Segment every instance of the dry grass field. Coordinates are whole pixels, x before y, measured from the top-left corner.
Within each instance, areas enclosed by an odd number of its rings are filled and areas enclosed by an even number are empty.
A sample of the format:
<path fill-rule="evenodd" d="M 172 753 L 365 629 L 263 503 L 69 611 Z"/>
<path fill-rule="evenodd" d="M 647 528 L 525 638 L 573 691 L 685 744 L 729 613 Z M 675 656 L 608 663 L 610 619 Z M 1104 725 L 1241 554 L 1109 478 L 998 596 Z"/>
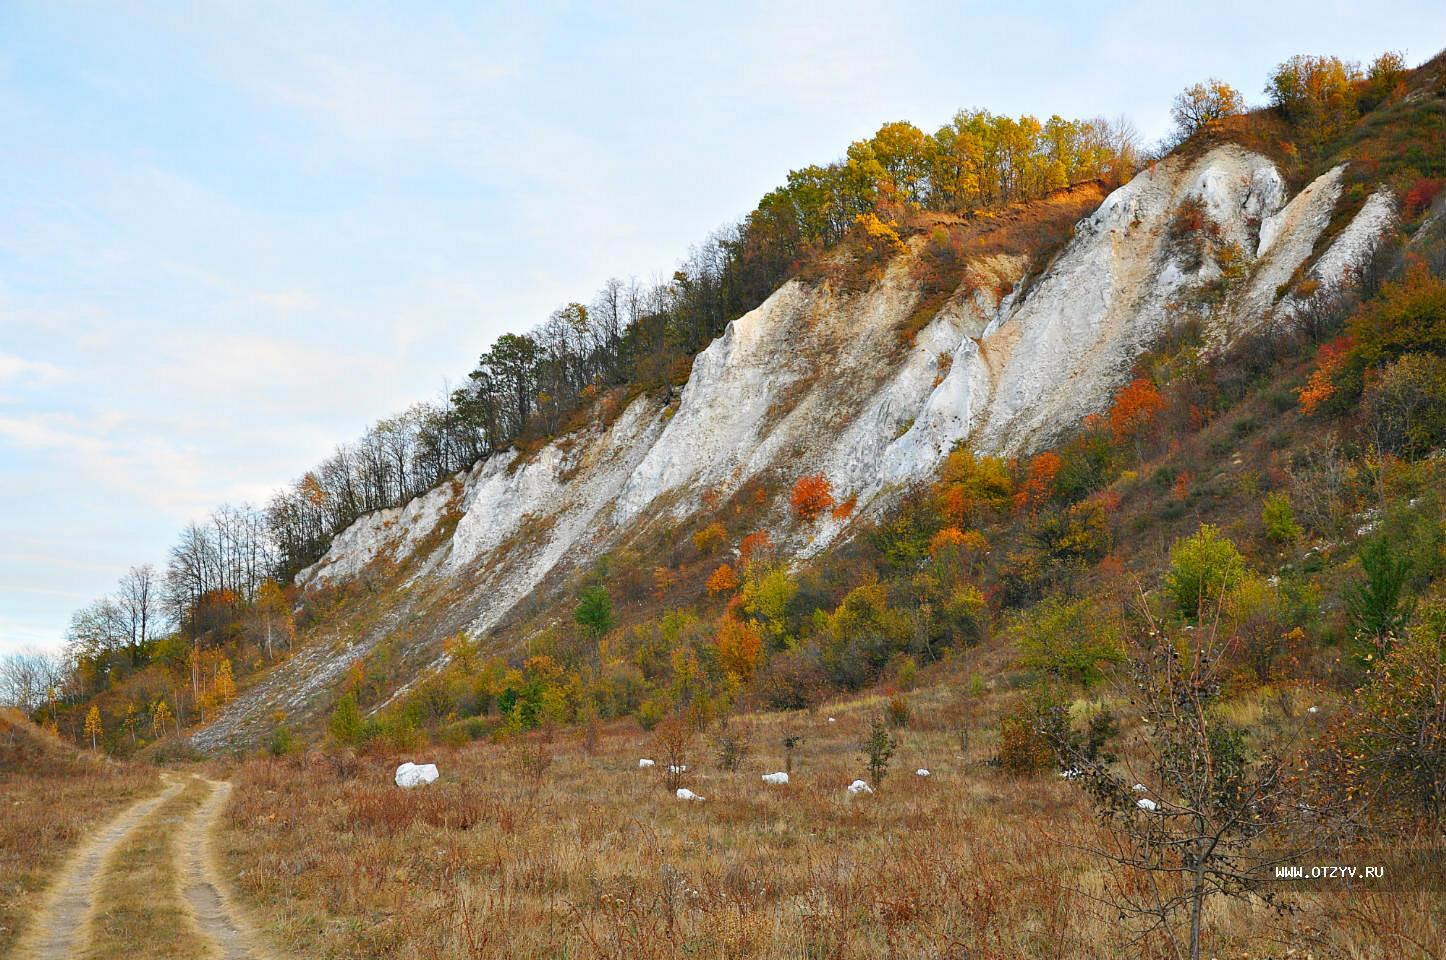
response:
<path fill-rule="evenodd" d="M 910 693 L 913 716 L 878 793 L 850 798 L 845 785 L 866 774 L 859 744 L 886 701 L 874 697 L 826 706 L 814 712 L 735 718 L 731 730 L 748 734 L 752 748 L 737 771 L 723 770 L 706 736 L 693 743 L 681 783 L 707 799 L 688 803 L 673 796 L 654 737 L 629 723 L 602 729 L 592 752 L 579 732 L 433 751 L 410 757 L 295 757 L 247 761 L 234 771 L 235 792 L 222 826 L 221 855 L 241 895 L 264 921 L 271 939 L 303 957 L 564 958 L 1152 957 L 1172 955 L 1160 939 L 1133 942 L 1115 910 L 1100 902 L 1106 867 L 1086 849 L 1102 842 L 1081 791 L 1055 774 L 1013 779 L 990 765 L 993 725 L 977 721 L 1017 695 L 991 692 L 964 705 L 957 685 Z M 1218 900 L 1208 915 L 1207 955 L 1222 957 L 1437 957 L 1446 927 L 1438 894 L 1310 895 L 1287 911 Z M 407 792 L 392 785 L 394 765 L 404 759 L 438 762 L 440 782 Z M 801 736 L 788 786 L 766 785 L 760 775 L 784 768 L 783 738 Z M 658 760 L 657 767 L 639 769 L 640 757 Z"/>

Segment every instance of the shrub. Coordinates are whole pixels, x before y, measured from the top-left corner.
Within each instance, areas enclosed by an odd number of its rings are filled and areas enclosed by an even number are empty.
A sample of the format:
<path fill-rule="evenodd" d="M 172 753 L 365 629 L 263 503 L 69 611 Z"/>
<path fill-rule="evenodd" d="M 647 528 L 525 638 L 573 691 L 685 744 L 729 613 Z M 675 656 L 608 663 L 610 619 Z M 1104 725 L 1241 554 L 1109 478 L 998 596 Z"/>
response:
<path fill-rule="evenodd" d="M 1070 601 L 1052 597 L 1043 601 L 1017 620 L 1012 629 L 1021 652 L 1020 665 L 1041 676 L 1087 687 L 1101 678 L 1103 665 L 1122 662 L 1124 655 L 1119 627 L 1097 602 L 1087 599 Z"/>
<path fill-rule="evenodd" d="M 1171 548 L 1170 565 L 1165 577 L 1165 587 L 1181 612 L 1192 616 L 1220 601 L 1226 591 L 1245 575 L 1245 561 L 1233 543 L 1213 526 L 1205 524 L 1195 534 L 1177 541 Z"/>
<path fill-rule="evenodd" d="M 338 702 L 329 721 L 329 730 L 334 739 L 339 743 L 352 746 L 358 745 L 362 741 L 365 725 L 354 694 L 348 692 Z"/>
<path fill-rule="evenodd" d="M 1424 807 L 1437 817 L 1446 812 L 1446 729 L 1442 706 L 1446 701 L 1446 608 L 1438 600 L 1398 646 L 1378 664 L 1365 687 L 1355 696 L 1338 737 L 1349 790 L 1375 794 L 1379 801 L 1401 810 L 1407 817 L 1414 818 Z"/>
<path fill-rule="evenodd" d="M 1408 352 L 1388 366 L 1366 387 L 1362 404 L 1362 417 L 1367 435 L 1374 447 L 1382 453 L 1413 459 L 1422 457 L 1446 442 L 1446 357 Z"/>
<path fill-rule="evenodd" d="M 1011 774 L 1018 775 L 1032 774 L 1053 765 L 1055 754 L 1050 742 L 1038 727 L 1036 711 L 1026 705 L 1005 715 L 1000 721 L 999 734 L 999 763 L 1002 769 Z"/>
<path fill-rule="evenodd" d="M 301 746 L 288 726 L 282 724 L 273 729 L 267 741 L 267 750 L 272 756 L 280 757 L 295 753 Z"/>
<path fill-rule="evenodd" d="M 1421 262 L 1411 264 L 1400 280 L 1385 284 L 1377 297 L 1366 303 L 1350 318 L 1348 325 L 1353 344 L 1350 357 L 1357 380 L 1348 386 L 1358 388 L 1360 371 L 1365 368 L 1386 365 L 1406 353 L 1421 352 L 1446 356 L 1446 280 L 1434 274 Z"/>
<path fill-rule="evenodd" d="M 719 765 L 723 769 L 729 771 L 737 771 L 751 749 L 751 742 L 747 730 L 735 731 L 726 721 L 714 736 L 714 745 Z"/>
<path fill-rule="evenodd" d="M 900 695 L 895 695 L 888 700 L 886 716 L 890 726 L 902 728 L 907 726 L 911 717 L 911 709 L 906 699 Z"/>
<path fill-rule="evenodd" d="M 803 523 L 812 523 L 823 513 L 835 505 L 830 483 L 822 473 L 803 476 L 797 480 L 791 492 L 790 503 L 795 514 Z"/>
<path fill-rule="evenodd" d="M 1288 497 L 1281 493 L 1273 493 L 1266 496 L 1262 509 L 1262 521 L 1266 537 L 1269 541 L 1279 544 L 1291 544 L 1299 538 L 1301 531 L 1295 520 L 1292 506 Z"/>

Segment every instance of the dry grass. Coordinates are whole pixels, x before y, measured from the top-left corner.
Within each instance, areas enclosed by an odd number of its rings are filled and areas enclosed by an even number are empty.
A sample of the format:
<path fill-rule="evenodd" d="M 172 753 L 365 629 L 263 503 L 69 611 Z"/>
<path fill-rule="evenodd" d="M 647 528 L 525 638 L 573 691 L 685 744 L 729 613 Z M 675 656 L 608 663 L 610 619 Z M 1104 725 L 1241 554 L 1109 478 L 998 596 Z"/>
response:
<path fill-rule="evenodd" d="M 193 778 L 180 793 L 160 806 L 142 821 L 111 857 L 100 879 L 84 960 L 127 960 L 138 956 L 158 959 L 207 957 L 213 952 L 182 897 L 177 845 L 177 828 L 210 793 L 205 781 Z"/>
<path fill-rule="evenodd" d="M 153 767 L 112 762 L 81 752 L 36 729 L 12 710 L 0 710 L 0 957 L 7 954 L 22 922 L 32 913 L 60 864 L 90 832 L 139 797 L 157 790 L 157 773 Z"/>
<path fill-rule="evenodd" d="M 238 886 L 278 938 L 306 957 L 823 957 L 1147 957 L 1165 955 L 1157 942 L 1129 947 L 1113 913 L 1095 908 L 1104 877 L 1100 862 L 1078 847 L 1098 842 L 1089 810 L 1075 787 L 1053 775 L 1014 781 L 983 762 L 993 750 L 992 726 L 964 718 L 996 714 L 1015 695 L 991 693 L 969 706 L 952 684 L 909 694 L 915 718 L 877 795 L 849 800 L 843 787 L 863 772 L 859 743 L 883 701 L 877 697 L 824 707 L 815 713 L 744 717 L 755 749 L 738 773 L 722 771 L 702 739 L 695 742 L 684 784 L 708 800 L 683 803 L 666 791 L 661 766 L 641 771 L 636 762 L 652 749 L 651 737 L 628 725 L 604 729 L 593 757 L 576 736 L 559 737 L 541 781 L 517 775 L 506 746 L 482 744 L 413 759 L 438 761 L 443 780 L 407 793 L 391 784 L 395 758 L 340 765 L 313 760 L 253 760 L 236 771 L 236 791 L 223 828 L 222 849 Z M 1254 906 L 1223 904 L 1211 912 L 1211 948 L 1216 956 L 1430 956 L 1409 942 L 1436 943 L 1446 921 L 1419 896 L 1371 901 L 1310 901 L 1283 917 Z M 782 738 L 802 734 L 789 786 L 766 787 L 759 775 L 784 768 Z M 1383 922 L 1409 932 L 1389 944 Z M 975 723 L 963 756 L 959 727 Z"/>

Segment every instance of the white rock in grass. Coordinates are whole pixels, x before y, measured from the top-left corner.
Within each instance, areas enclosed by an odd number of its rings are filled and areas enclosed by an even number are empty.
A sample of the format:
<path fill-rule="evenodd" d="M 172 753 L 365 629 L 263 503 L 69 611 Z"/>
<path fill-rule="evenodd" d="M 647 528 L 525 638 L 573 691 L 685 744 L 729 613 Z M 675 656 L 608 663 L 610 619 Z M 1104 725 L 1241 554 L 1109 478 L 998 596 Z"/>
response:
<path fill-rule="evenodd" d="M 1147 787 L 1141 783 L 1137 783 L 1131 788 L 1135 792 L 1147 792 Z"/>
<path fill-rule="evenodd" d="M 835 723 L 836 721 L 835 717 L 829 716 L 827 722 L 831 723 Z"/>
<path fill-rule="evenodd" d="M 1148 798 L 1142 798 L 1137 801 L 1137 807 L 1148 812 L 1155 812 L 1158 808 L 1158 804 L 1154 801 Z"/>
<path fill-rule="evenodd" d="M 645 758 L 641 758 L 638 763 L 638 768 L 646 768 L 653 767 L 655 764 L 652 759 Z"/>
<path fill-rule="evenodd" d="M 926 778 L 932 775 L 929 770 L 925 768 L 920 768 L 916 770 L 916 777 Z"/>
<path fill-rule="evenodd" d="M 410 762 L 405 762 L 398 767 L 395 774 L 395 781 L 396 785 L 405 789 L 410 789 L 420 785 L 431 783 L 438 779 L 439 774 L 435 764 L 417 764 Z"/>
<path fill-rule="evenodd" d="M 688 801 L 702 801 L 706 798 L 696 794 L 687 788 L 677 788 L 676 795 L 678 799 Z"/>
<path fill-rule="evenodd" d="M 1314 714 L 1318 712 L 1318 708 L 1316 706 L 1312 706 L 1308 708 L 1308 713 Z"/>
<path fill-rule="evenodd" d="M 789 781 L 789 774 L 786 772 L 776 772 L 762 775 L 762 779 L 765 783 L 772 784 L 787 784 Z"/>
<path fill-rule="evenodd" d="M 872 794 L 873 790 L 865 780 L 857 779 L 847 787 L 847 792 L 851 795 L 856 795 L 865 793 Z"/>

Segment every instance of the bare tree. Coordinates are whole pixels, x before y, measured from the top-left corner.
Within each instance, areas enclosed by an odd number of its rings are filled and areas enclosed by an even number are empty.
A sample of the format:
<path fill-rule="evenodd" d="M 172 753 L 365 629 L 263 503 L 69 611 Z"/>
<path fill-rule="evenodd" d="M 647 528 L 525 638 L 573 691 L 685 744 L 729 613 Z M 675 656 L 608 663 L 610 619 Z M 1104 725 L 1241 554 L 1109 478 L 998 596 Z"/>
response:
<path fill-rule="evenodd" d="M 162 625 L 163 615 L 161 578 L 152 564 L 132 567 L 120 580 L 115 600 L 122 625 L 129 637 L 128 643 L 133 667 L 141 665 L 146 658 L 147 647 L 155 631 Z"/>
<path fill-rule="evenodd" d="M 1217 705 L 1225 674 L 1228 637 L 1217 614 L 1181 636 L 1171 636 L 1141 598 L 1142 626 L 1132 641 L 1127 687 L 1122 692 L 1142 722 L 1118 756 L 1076 735 L 1057 715 L 1045 731 L 1078 783 L 1088 792 L 1100 818 L 1104 841 L 1092 851 L 1117 867 L 1101 898 L 1139 940 L 1161 936 L 1177 957 L 1200 958 L 1206 902 L 1215 895 L 1279 903 L 1268 884 L 1269 870 L 1329 841 L 1332 825 L 1344 822 L 1344 809 L 1324 805 L 1300 771 L 1298 746 L 1290 740 L 1254 743 L 1220 715 Z"/>
<path fill-rule="evenodd" d="M 31 650 L 0 655 L 0 705 L 12 706 L 31 716 L 42 707 L 64 683 L 65 670 L 62 658 Z"/>

